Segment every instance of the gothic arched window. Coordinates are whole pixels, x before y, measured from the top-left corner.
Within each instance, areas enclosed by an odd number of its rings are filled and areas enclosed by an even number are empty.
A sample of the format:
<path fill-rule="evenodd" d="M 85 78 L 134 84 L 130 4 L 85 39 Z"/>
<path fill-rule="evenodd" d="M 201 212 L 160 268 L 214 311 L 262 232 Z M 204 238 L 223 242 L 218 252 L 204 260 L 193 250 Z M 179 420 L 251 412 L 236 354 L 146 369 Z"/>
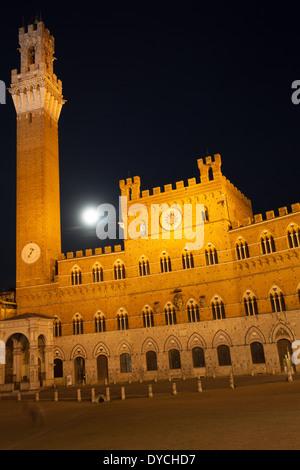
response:
<path fill-rule="evenodd" d="M 72 322 L 73 324 L 73 335 L 80 335 L 84 333 L 83 326 L 83 320 L 81 316 L 82 315 L 76 314 L 73 318 Z"/>
<path fill-rule="evenodd" d="M 104 314 L 101 312 L 97 312 L 94 318 L 95 324 L 95 331 L 96 333 L 105 332 L 106 330 L 106 323 Z"/>
<path fill-rule="evenodd" d="M 192 299 L 190 300 L 189 300 L 187 304 L 187 308 L 188 322 L 191 323 L 196 322 L 200 322 L 200 312 L 198 304 Z"/>
<path fill-rule="evenodd" d="M 126 311 L 122 309 L 120 309 L 117 315 L 117 322 L 118 330 L 125 330 L 129 329 L 129 326 L 128 315 Z"/>
<path fill-rule="evenodd" d="M 100 263 L 96 263 L 93 267 L 92 269 L 93 281 L 94 283 L 98 283 L 103 281 L 103 269 L 101 265 L 98 264 Z"/>
<path fill-rule="evenodd" d="M 298 248 L 300 245 L 300 229 L 293 224 L 291 225 L 290 225 L 287 231 L 287 236 L 288 240 L 289 248 Z"/>
<path fill-rule="evenodd" d="M 213 265 L 218 264 L 218 259 L 217 250 L 210 244 L 209 243 L 205 251 L 206 266 L 207 265 Z"/>
<path fill-rule="evenodd" d="M 194 260 L 192 252 L 188 251 L 189 250 L 184 250 L 184 252 L 182 254 L 182 265 L 183 269 L 187 269 L 194 268 Z"/>
<path fill-rule="evenodd" d="M 58 317 L 56 317 L 54 318 L 53 331 L 53 335 L 54 337 L 58 337 L 62 336 L 62 326 L 61 322 Z"/>
<path fill-rule="evenodd" d="M 172 271 L 171 260 L 168 254 L 164 252 L 161 256 L 160 259 L 161 272 L 164 273 L 170 272 Z"/>
<path fill-rule="evenodd" d="M 212 308 L 213 318 L 215 320 L 221 319 L 225 319 L 226 317 L 225 312 L 225 308 L 224 304 L 222 300 L 219 296 L 215 296 L 212 301 L 211 304 Z"/>
<path fill-rule="evenodd" d="M 177 324 L 177 320 L 176 313 L 174 306 L 172 304 L 168 303 L 165 307 L 164 311 L 165 313 L 165 323 L 166 325 L 170 325 Z"/>
<path fill-rule="evenodd" d="M 250 316 L 257 315 L 258 313 L 257 301 L 255 296 L 254 295 L 251 291 L 247 291 L 244 295 L 243 297 L 243 301 L 245 310 L 246 316 Z"/>
<path fill-rule="evenodd" d="M 262 254 L 268 254 L 276 252 L 276 248 L 274 238 L 268 231 L 265 231 L 261 236 L 260 241 L 261 239 L 261 244 Z"/>
<path fill-rule="evenodd" d="M 145 306 L 143 310 L 143 327 L 146 328 L 150 327 L 154 327 L 154 317 L 152 309 L 148 306 Z"/>
<path fill-rule="evenodd" d="M 71 272 L 71 284 L 73 285 L 77 285 L 82 284 L 82 274 L 80 269 L 78 266 L 74 266 Z"/>
<path fill-rule="evenodd" d="M 139 275 L 142 276 L 150 275 L 150 267 L 148 259 L 143 256 L 142 256 L 139 261 Z"/>
<path fill-rule="evenodd" d="M 114 265 L 114 279 L 116 280 L 125 279 L 125 267 L 124 263 L 120 260 L 117 260 Z"/>
<path fill-rule="evenodd" d="M 271 290 L 270 292 L 270 296 L 271 308 L 273 313 L 285 311 L 286 309 L 284 296 L 282 292 L 278 287 L 274 286 Z"/>
<path fill-rule="evenodd" d="M 242 260 L 248 258 L 249 258 L 249 251 L 248 244 L 241 236 L 240 239 L 236 241 L 236 248 L 237 258 L 238 260 Z"/>

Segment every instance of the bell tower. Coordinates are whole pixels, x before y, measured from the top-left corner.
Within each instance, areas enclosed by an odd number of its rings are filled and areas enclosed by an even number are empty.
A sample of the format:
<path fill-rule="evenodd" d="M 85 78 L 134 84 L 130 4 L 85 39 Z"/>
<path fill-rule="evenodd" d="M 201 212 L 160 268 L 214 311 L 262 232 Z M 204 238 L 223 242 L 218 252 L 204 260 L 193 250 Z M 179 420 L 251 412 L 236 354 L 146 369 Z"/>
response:
<path fill-rule="evenodd" d="M 16 285 L 18 294 L 18 288 L 53 283 L 55 271 L 55 263 L 61 251 L 60 210 L 59 171 L 58 122 L 64 101 L 62 94 L 62 84 L 53 72 L 54 50 L 54 38 L 45 27 L 43 22 L 37 19 L 26 28 L 19 28 L 19 50 L 21 58 L 20 71 L 12 70 L 12 81 L 10 89 L 17 115 L 17 198 Z"/>

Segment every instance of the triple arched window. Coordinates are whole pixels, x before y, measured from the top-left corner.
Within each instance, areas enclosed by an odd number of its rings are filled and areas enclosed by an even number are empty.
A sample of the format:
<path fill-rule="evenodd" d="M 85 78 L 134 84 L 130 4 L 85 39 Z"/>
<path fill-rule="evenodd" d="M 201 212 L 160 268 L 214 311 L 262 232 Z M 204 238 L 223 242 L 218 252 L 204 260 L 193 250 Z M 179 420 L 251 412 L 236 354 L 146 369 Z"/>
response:
<path fill-rule="evenodd" d="M 200 312 L 198 304 L 192 299 L 188 301 L 187 306 L 187 310 L 188 322 L 191 323 L 196 322 L 200 322 Z"/>
<path fill-rule="evenodd" d="M 92 270 L 93 280 L 94 283 L 98 283 L 103 281 L 103 270 L 102 266 L 98 263 L 97 263 L 93 266 Z"/>
<path fill-rule="evenodd" d="M 161 272 L 164 273 L 171 272 L 172 270 L 171 260 L 169 256 L 166 252 L 163 252 L 160 258 L 160 262 Z"/>
<path fill-rule="evenodd" d="M 189 251 L 185 250 L 182 254 L 182 265 L 183 269 L 187 269 L 194 268 L 194 260 L 193 253 Z"/>
<path fill-rule="evenodd" d="M 273 313 L 285 311 L 286 309 L 284 296 L 282 292 L 278 287 L 275 286 L 271 288 L 270 295 L 271 308 Z"/>
<path fill-rule="evenodd" d="M 213 265 L 218 264 L 218 257 L 217 250 L 211 245 L 213 244 L 208 244 L 207 248 L 205 250 L 205 255 L 206 265 Z"/>
<path fill-rule="evenodd" d="M 150 265 L 148 259 L 144 256 L 142 256 L 139 261 L 139 275 L 142 276 L 150 275 Z"/>
<path fill-rule="evenodd" d="M 97 312 L 94 318 L 95 326 L 95 331 L 96 333 L 105 332 L 106 330 L 106 323 L 104 314 L 101 312 Z"/>
<path fill-rule="evenodd" d="M 258 314 L 258 310 L 256 297 L 254 295 L 251 291 L 247 291 L 244 295 L 243 300 L 245 312 L 246 316 L 253 316 Z"/>
<path fill-rule="evenodd" d="M 120 260 L 117 260 L 114 265 L 114 279 L 116 280 L 125 279 L 125 267 L 124 263 Z"/>
<path fill-rule="evenodd" d="M 298 248 L 300 245 L 300 229 L 293 224 L 291 224 L 288 229 L 287 234 L 289 248 Z"/>
<path fill-rule="evenodd" d="M 71 284 L 73 285 L 77 285 L 82 284 L 82 275 L 81 270 L 77 265 L 73 267 L 71 273 Z"/>
<path fill-rule="evenodd" d="M 241 237 L 240 239 L 236 241 L 236 250 L 237 258 L 238 260 L 242 260 L 248 258 L 249 258 L 249 252 L 248 243 Z"/>
<path fill-rule="evenodd" d="M 146 328 L 150 327 L 154 327 L 154 317 L 152 309 L 148 306 L 145 306 L 143 310 L 143 327 Z"/>
<path fill-rule="evenodd" d="M 120 309 L 118 314 L 117 315 L 117 324 L 118 330 L 125 330 L 129 329 L 129 325 L 128 316 L 127 312 L 122 309 Z"/>
<path fill-rule="evenodd" d="M 54 337 L 58 337 L 62 336 L 62 326 L 61 322 L 58 317 L 56 317 L 54 318 L 53 331 L 53 335 Z"/>
<path fill-rule="evenodd" d="M 73 335 L 79 335 L 84 334 L 83 321 L 81 315 L 77 314 L 73 317 L 72 324 L 73 322 Z"/>
<path fill-rule="evenodd" d="M 273 253 L 277 250 L 276 249 L 274 238 L 267 230 L 261 235 L 260 241 L 261 239 L 261 244 L 262 254 L 268 254 Z"/>
<path fill-rule="evenodd" d="M 215 296 L 212 301 L 211 304 L 212 308 L 213 318 L 215 320 L 221 319 L 225 319 L 226 318 L 225 311 L 225 307 L 223 301 L 219 296 Z"/>
<path fill-rule="evenodd" d="M 175 307 L 170 303 L 167 303 L 164 310 L 165 314 L 165 323 L 166 325 L 170 325 L 177 324 L 177 319 Z"/>

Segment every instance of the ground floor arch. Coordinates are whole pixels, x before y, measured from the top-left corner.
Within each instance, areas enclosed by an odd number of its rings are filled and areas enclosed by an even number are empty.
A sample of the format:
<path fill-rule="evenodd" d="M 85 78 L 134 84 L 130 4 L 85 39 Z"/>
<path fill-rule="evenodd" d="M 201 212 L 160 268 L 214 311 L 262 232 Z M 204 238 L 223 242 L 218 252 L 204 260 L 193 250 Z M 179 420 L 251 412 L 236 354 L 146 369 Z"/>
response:
<path fill-rule="evenodd" d="M 83 357 L 79 356 L 74 359 L 75 373 L 75 383 L 78 384 L 85 384 L 85 375 L 86 377 L 85 368 L 85 360 Z"/>
<path fill-rule="evenodd" d="M 108 373 L 108 359 L 106 355 L 102 354 L 101 354 L 97 356 L 97 374 L 98 382 L 100 383 L 104 383 L 109 380 L 108 379 L 109 374 Z"/>
<path fill-rule="evenodd" d="M 277 347 L 279 359 L 280 364 L 281 372 L 286 372 L 287 365 L 286 358 L 291 359 L 293 354 L 292 350 L 291 343 L 288 339 L 281 339 L 277 341 Z M 293 369 L 295 369 L 294 365 L 293 364 Z"/>
<path fill-rule="evenodd" d="M 22 382 L 30 382 L 30 373 L 29 369 L 30 361 L 29 350 L 30 352 L 30 346 L 28 338 L 23 334 L 19 333 L 15 333 L 10 336 L 6 342 L 6 349 L 5 372 L 5 383 L 8 384 L 12 383 L 15 384 L 15 388 L 19 388 L 19 384 Z"/>

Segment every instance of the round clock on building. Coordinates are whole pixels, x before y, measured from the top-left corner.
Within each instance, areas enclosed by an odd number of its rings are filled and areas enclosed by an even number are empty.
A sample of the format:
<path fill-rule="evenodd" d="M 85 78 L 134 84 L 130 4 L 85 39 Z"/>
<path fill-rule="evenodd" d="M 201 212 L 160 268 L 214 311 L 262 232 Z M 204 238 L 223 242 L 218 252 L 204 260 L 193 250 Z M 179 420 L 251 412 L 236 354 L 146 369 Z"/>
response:
<path fill-rule="evenodd" d="M 176 208 L 171 208 L 167 209 L 162 213 L 160 221 L 161 225 L 162 228 L 167 231 L 172 230 L 176 230 L 181 225 L 182 221 L 182 214 L 180 210 Z"/>
<path fill-rule="evenodd" d="M 28 243 L 23 249 L 21 254 L 22 258 L 25 263 L 30 264 L 34 263 L 39 259 L 41 252 L 40 247 L 35 243 Z"/>

